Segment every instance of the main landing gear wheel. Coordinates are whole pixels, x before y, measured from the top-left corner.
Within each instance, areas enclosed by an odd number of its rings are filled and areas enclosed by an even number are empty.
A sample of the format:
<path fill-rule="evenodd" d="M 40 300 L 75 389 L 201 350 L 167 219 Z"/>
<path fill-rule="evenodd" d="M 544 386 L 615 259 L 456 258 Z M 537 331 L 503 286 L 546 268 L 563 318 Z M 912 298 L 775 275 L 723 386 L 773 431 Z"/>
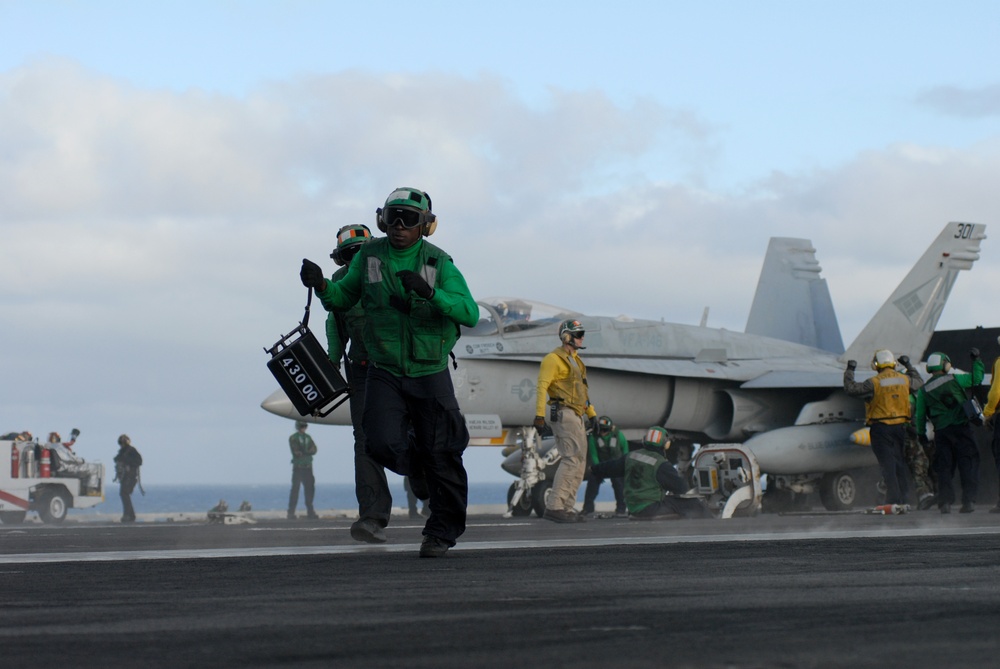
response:
<path fill-rule="evenodd" d="M 819 486 L 819 496 L 824 507 L 830 511 L 842 511 L 851 509 L 856 501 L 857 491 L 857 486 L 852 476 L 845 472 L 837 472 L 824 475 Z"/>
<path fill-rule="evenodd" d="M 70 507 L 70 499 L 67 493 L 61 490 L 48 490 L 43 492 L 37 506 L 38 513 L 44 523 L 61 523 L 65 519 Z"/>
<path fill-rule="evenodd" d="M 542 517 L 545 511 L 547 498 L 551 495 L 552 484 L 552 480 L 543 480 L 532 487 L 531 492 L 533 510 L 538 517 Z"/>
<path fill-rule="evenodd" d="M 511 507 L 511 502 L 517 489 L 517 483 L 512 483 L 507 494 L 507 503 L 513 516 L 521 517 L 530 515 L 533 509 L 532 496 L 530 490 L 522 494 L 516 506 Z"/>

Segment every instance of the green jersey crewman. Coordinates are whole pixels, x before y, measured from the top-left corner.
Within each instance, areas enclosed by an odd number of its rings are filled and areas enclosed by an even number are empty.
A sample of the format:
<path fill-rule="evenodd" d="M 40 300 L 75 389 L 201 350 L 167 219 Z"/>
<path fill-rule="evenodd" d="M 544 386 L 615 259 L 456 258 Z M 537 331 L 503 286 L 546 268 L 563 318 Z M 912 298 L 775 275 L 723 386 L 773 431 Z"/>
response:
<path fill-rule="evenodd" d="M 364 310 L 360 302 L 345 310 L 334 310 L 329 304 L 323 303 L 329 310 L 326 324 L 329 358 L 336 365 L 343 359 L 346 379 L 350 388 L 349 404 L 354 438 L 354 461 L 355 487 L 359 518 L 350 528 L 352 538 L 369 543 L 383 543 L 387 540 L 384 529 L 389 523 L 392 501 L 384 469 L 365 450 L 365 436 L 362 419 L 365 402 L 365 389 L 370 361 L 363 339 L 363 333 L 366 320 Z M 347 225 L 337 232 L 337 245 L 330 256 L 339 267 L 330 280 L 336 283 L 348 273 L 350 264 L 360 247 L 372 239 L 369 227 L 362 225 Z"/>
<path fill-rule="evenodd" d="M 463 276 L 446 253 L 422 238 L 431 235 L 438 224 L 427 192 L 402 186 L 391 193 L 376 214 L 377 225 L 387 236 L 363 244 L 353 259 L 346 274 L 337 282 L 327 281 L 318 265 L 304 258 L 300 274 L 303 284 L 316 290 L 321 300 L 334 309 L 347 309 L 360 302 L 366 316 L 362 336 L 370 358 L 362 423 L 368 452 L 379 464 L 401 475 L 408 476 L 415 495 L 428 500 L 431 514 L 424 526 L 420 557 L 442 557 L 465 530 L 468 484 L 462 456 L 470 438 L 455 395 L 448 367 L 449 357 L 460 333 L 459 325 L 474 326 L 480 313 Z M 412 425 L 414 439 L 407 436 Z"/>
<path fill-rule="evenodd" d="M 926 423 L 929 419 L 934 428 L 934 457 L 932 465 L 937 475 L 938 491 L 937 500 L 940 513 L 949 513 L 955 500 L 953 478 L 957 468 L 962 486 L 962 513 L 974 512 L 979 477 L 979 451 L 963 408 L 969 389 L 979 385 L 984 377 L 985 370 L 978 348 L 972 348 L 969 353 L 972 360 L 972 373 L 953 374 L 949 356 L 935 351 L 928 358 L 926 366 L 931 375 L 917 395 L 914 424 L 921 442 L 926 442 Z"/>
<path fill-rule="evenodd" d="M 685 497 L 688 487 L 683 478 L 665 456 L 672 444 L 672 437 L 663 427 L 653 426 L 648 429 L 638 448 L 619 458 L 601 463 L 592 468 L 598 475 L 607 477 L 624 476 L 624 494 L 630 518 L 637 520 L 671 520 L 683 518 L 706 518 L 712 516 L 702 499 Z"/>
<path fill-rule="evenodd" d="M 296 432 L 289 437 L 289 445 L 292 456 L 291 462 L 293 467 L 292 478 L 292 486 L 290 491 L 287 515 L 287 519 L 296 519 L 295 512 L 297 506 L 300 485 L 303 489 L 308 519 L 319 519 L 314 510 L 313 504 L 315 489 L 315 481 L 312 466 L 313 457 L 318 450 L 311 436 L 306 433 L 307 423 L 300 421 L 296 421 Z"/>
<path fill-rule="evenodd" d="M 616 459 L 628 454 L 629 450 L 628 443 L 623 433 L 614 424 L 611 418 L 607 416 L 599 416 L 596 430 L 588 435 L 588 463 L 591 467 L 600 463 Z M 595 501 L 604 478 L 594 473 L 591 468 L 585 491 L 583 510 L 583 514 L 593 514 L 595 510 Z M 628 514 L 624 498 L 623 477 L 610 477 L 616 501 L 615 516 L 626 517 Z"/>

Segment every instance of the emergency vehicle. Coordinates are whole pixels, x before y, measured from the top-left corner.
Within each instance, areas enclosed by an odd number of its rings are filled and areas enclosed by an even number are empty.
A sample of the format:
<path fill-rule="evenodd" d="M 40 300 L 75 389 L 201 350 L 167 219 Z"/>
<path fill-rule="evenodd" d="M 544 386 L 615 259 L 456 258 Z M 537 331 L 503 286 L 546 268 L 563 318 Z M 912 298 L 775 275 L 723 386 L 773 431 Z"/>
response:
<path fill-rule="evenodd" d="M 40 443 L 36 440 L 5 439 L 0 439 L 0 453 L 10 453 L 10 468 L 0 468 L 0 520 L 5 524 L 18 524 L 24 521 L 29 510 L 36 511 L 44 523 L 60 523 L 66 518 L 69 508 L 90 508 L 104 501 L 104 466 L 100 463 L 87 463 L 62 442 Z"/>

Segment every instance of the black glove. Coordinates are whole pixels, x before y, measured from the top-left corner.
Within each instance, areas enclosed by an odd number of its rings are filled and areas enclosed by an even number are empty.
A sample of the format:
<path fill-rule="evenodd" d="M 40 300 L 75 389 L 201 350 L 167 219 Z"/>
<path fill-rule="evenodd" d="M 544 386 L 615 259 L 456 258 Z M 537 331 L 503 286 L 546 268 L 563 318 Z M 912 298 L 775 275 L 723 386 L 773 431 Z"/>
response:
<path fill-rule="evenodd" d="M 390 295 L 389 302 L 390 306 L 407 315 L 410 313 L 410 306 L 407 300 L 397 295 Z"/>
<path fill-rule="evenodd" d="M 542 430 L 545 426 L 545 420 L 543 416 L 536 416 L 533 422 L 533 426 L 537 429 Z"/>
<path fill-rule="evenodd" d="M 855 360 L 848 360 L 847 365 L 847 369 L 852 371 L 856 369 L 857 365 L 857 361 Z"/>
<path fill-rule="evenodd" d="M 905 367 L 910 367 L 910 359 L 906 354 L 899 356 L 898 361 L 899 363 Z"/>
<path fill-rule="evenodd" d="M 303 259 L 300 274 L 300 278 L 304 286 L 318 290 L 322 289 L 326 281 L 321 268 L 315 263 L 307 259 Z"/>
<path fill-rule="evenodd" d="M 974 347 L 972 347 L 969 353 L 972 360 L 977 360 L 980 356 L 980 352 L 978 348 Z"/>
<path fill-rule="evenodd" d="M 434 293 L 434 289 L 428 284 L 424 278 L 414 271 L 408 270 L 403 270 L 396 273 L 402 284 L 407 291 L 411 291 L 421 298 L 430 300 Z"/>

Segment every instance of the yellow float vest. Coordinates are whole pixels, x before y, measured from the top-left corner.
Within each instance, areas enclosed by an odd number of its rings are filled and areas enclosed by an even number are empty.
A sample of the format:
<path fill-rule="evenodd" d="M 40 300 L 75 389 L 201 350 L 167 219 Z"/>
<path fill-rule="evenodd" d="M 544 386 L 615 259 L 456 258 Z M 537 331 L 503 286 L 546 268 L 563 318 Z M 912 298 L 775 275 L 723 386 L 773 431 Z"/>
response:
<path fill-rule="evenodd" d="M 579 356 L 571 356 L 562 346 L 549 353 L 560 358 L 569 371 L 569 375 L 565 378 L 553 380 L 548 388 L 550 403 L 557 400 L 581 416 L 586 412 L 588 397 L 586 385 L 586 368 Z"/>
<path fill-rule="evenodd" d="M 910 421 L 910 382 L 909 377 L 892 370 L 881 372 L 871 380 L 874 386 L 874 394 L 872 398 L 866 405 L 866 422 L 870 424 L 877 422 L 888 424 L 902 424 Z"/>

